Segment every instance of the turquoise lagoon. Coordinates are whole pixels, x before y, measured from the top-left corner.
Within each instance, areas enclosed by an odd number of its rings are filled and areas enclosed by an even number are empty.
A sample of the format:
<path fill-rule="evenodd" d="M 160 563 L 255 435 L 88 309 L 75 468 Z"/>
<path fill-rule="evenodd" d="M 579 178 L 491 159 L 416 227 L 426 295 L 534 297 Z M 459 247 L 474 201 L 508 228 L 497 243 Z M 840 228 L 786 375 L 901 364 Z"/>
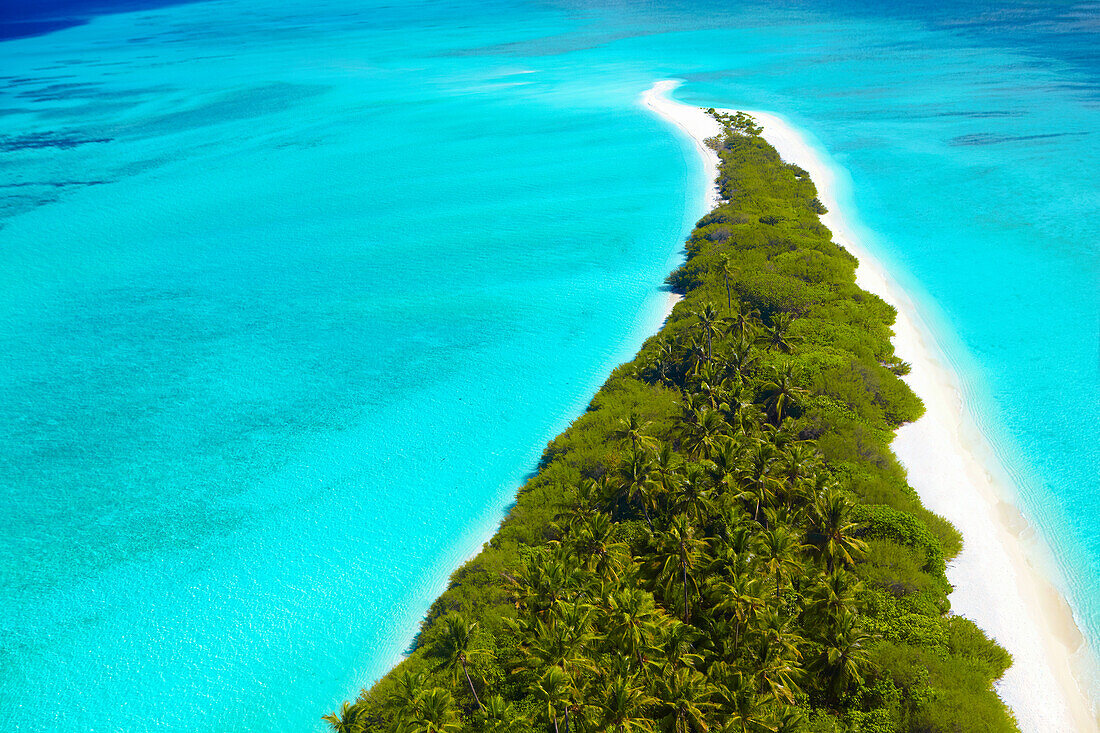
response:
<path fill-rule="evenodd" d="M 1098 44 L 1089 6 L 899 6 L 846 3 L 727 8 L 717 3 L 378 3 L 328 0 L 289 10 L 285 3 L 222 0 L 92 16 L 83 24 L 0 43 L 0 419 L 0 728 L 6 729 L 318 730 L 320 716 L 385 672 L 400 655 L 448 574 L 490 535 L 548 440 L 579 413 L 607 374 L 657 328 L 682 238 L 702 211 L 703 171 L 689 142 L 638 106 L 637 97 L 658 78 L 684 78 L 678 97 L 693 104 L 774 110 L 810 133 L 851 174 L 854 211 L 875 236 L 868 244 L 923 308 L 998 454 L 1014 475 L 1021 509 L 1055 551 L 1057 576 L 1090 640 L 1100 640 L 1098 384 Z"/>

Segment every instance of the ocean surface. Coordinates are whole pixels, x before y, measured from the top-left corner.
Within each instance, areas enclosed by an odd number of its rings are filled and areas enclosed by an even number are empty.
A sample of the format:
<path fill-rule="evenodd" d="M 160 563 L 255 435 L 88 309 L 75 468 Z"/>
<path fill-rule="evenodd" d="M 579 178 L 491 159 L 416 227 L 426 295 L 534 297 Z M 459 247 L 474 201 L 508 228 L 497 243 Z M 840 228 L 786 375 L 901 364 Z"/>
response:
<path fill-rule="evenodd" d="M 683 78 L 677 97 L 698 105 L 772 110 L 810 134 L 851 175 L 852 212 L 874 236 L 867 243 L 919 305 L 964 384 L 965 397 L 1013 479 L 1022 511 L 1054 553 L 1051 569 L 1091 643 L 1100 643 L 1100 375 L 1100 263 L 1100 8 L 1094 3 L 919 3 L 426 2 L 223 0 L 182 4 L 136 0 L 2 2 L 0 15 L 0 424 L 0 730 L 322 730 L 320 717 L 385 672 L 401 654 L 449 573 L 490 535 L 549 439 L 578 415 L 606 375 L 657 328 L 664 304 L 663 278 L 679 261 L 681 240 L 703 209 L 703 169 L 689 142 L 637 104 L 657 78 Z"/>

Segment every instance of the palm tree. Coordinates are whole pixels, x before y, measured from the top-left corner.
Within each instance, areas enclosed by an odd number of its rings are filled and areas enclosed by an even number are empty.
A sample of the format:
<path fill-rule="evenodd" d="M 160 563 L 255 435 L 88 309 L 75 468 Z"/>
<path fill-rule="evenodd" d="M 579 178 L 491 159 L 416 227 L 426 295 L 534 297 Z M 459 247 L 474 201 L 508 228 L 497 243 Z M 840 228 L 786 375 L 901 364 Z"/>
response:
<path fill-rule="evenodd" d="M 680 370 L 684 376 L 698 374 L 699 370 L 705 365 L 709 363 L 707 345 L 705 334 L 698 337 L 689 334 L 687 342 L 681 345 L 684 351 L 683 366 Z"/>
<path fill-rule="evenodd" d="M 834 627 L 858 607 L 860 595 L 863 590 L 863 584 L 850 572 L 837 568 L 820 579 L 809 592 L 808 620 L 816 628 L 824 632 Z"/>
<path fill-rule="evenodd" d="M 707 575 L 714 576 L 725 576 L 748 571 L 755 560 L 753 555 L 752 534 L 746 516 L 741 508 L 736 505 L 727 509 L 721 518 L 720 536 L 712 541 L 711 557 L 712 561 Z"/>
<path fill-rule="evenodd" d="M 674 494 L 678 487 L 680 480 L 679 472 L 682 461 L 680 456 L 669 443 L 663 443 L 655 454 L 653 461 L 653 466 L 655 477 L 654 481 L 656 486 L 660 488 L 661 494 L 667 497 Z"/>
<path fill-rule="evenodd" d="M 566 524 L 571 527 L 588 523 L 593 517 L 598 515 L 605 499 L 603 488 L 597 481 L 591 478 L 584 477 L 573 488 L 572 502 L 566 502 L 567 520 Z"/>
<path fill-rule="evenodd" d="M 818 495 L 810 512 L 810 527 L 807 538 L 808 544 L 815 549 L 816 553 L 826 561 L 826 569 L 830 574 L 838 563 L 843 567 L 850 567 L 866 552 L 867 544 L 854 536 L 861 526 L 851 519 L 852 504 L 843 493 L 835 489 L 827 489 Z"/>
<path fill-rule="evenodd" d="M 539 680 L 535 686 L 534 691 L 538 699 L 545 703 L 547 716 L 552 722 L 556 733 L 560 733 L 558 722 L 558 711 L 563 710 L 565 717 L 565 733 L 568 733 L 568 720 L 570 705 L 570 697 L 574 690 L 572 679 L 558 667 L 551 667 Z"/>
<path fill-rule="evenodd" d="M 683 480 L 679 482 L 678 489 L 672 498 L 671 508 L 673 513 L 683 513 L 692 518 L 696 524 L 703 524 L 704 519 L 710 514 L 713 508 L 710 489 L 708 485 L 708 478 L 703 467 L 698 464 L 692 463 L 686 466 L 684 471 Z"/>
<path fill-rule="evenodd" d="M 725 684 L 719 688 L 722 700 L 720 712 L 723 722 L 720 733 L 776 733 L 777 726 L 770 706 L 740 674 L 723 675 Z"/>
<path fill-rule="evenodd" d="M 782 613 L 780 609 L 766 606 L 759 617 L 754 631 L 758 640 L 766 642 L 777 657 L 787 660 L 800 660 L 802 655 L 800 648 L 804 643 L 804 639 L 798 635 L 795 619 Z"/>
<path fill-rule="evenodd" d="M 764 605 L 759 580 L 746 572 L 736 573 L 729 581 L 715 580 L 712 585 L 718 599 L 714 609 L 723 612 L 731 613 L 735 623 L 733 649 L 735 654 L 738 649 L 743 631 L 747 628 Z"/>
<path fill-rule="evenodd" d="M 771 319 L 771 325 L 765 328 L 764 341 L 768 347 L 772 348 L 781 353 L 790 354 L 793 346 L 798 340 L 789 333 L 791 324 L 795 321 L 794 315 L 784 312 L 774 313 Z"/>
<path fill-rule="evenodd" d="M 758 522 L 761 504 L 769 505 L 778 487 L 778 482 L 772 474 L 772 466 L 775 460 L 775 448 L 766 442 L 756 442 L 755 446 L 748 451 L 747 458 L 742 463 L 737 472 L 737 483 L 741 491 L 740 496 L 754 502 L 753 520 Z"/>
<path fill-rule="evenodd" d="M 794 494 L 799 484 L 803 479 L 813 476 L 818 462 L 818 455 L 815 449 L 800 443 L 794 443 L 787 446 L 780 459 L 780 469 L 786 484 L 789 493 Z"/>
<path fill-rule="evenodd" d="M 739 274 L 739 270 L 731 264 L 732 262 L 728 254 L 723 254 L 718 263 L 716 270 L 718 275 L 722 276 L 727 294 L 728 311 L 732 316 L 732 299 L 730 281 L 731 278 Z"/>
<path fill-rule="evenodd" d="M 775 478 L 775 498 L 773 509 L 774 519 L 795 526 L 805 525 L 804 516 L 814 495 L 814 489 L 810 479 L 814 477 L 811 472 L 815 463 L 815 459 L 802 443 L 792 443 L 776 450 L 777 459 L 772 467 Z"/>
<path fill-rule="evenodd" d="M 513 706 L 498 695 L 492 695 L 486 699 L 484 710 L 479 711 L 475 719 L 484 733 L 517 733 L 522 730 L 520 717 L 515 710 Z"/>
<path fill-rule="evenodd" d="M 833 701 L 839 701 L 852 685 L 861 685 L 867 673 L 871 668 L 871 660 L 867 647 L 874 638 L 856 624 L 854 615 L 848 615 L 842 619 L 840 623 L 826 635 L 821 655 L 811 663 L 810 670 L 826 682 L 826 689 Z"/>
<path fill-rule="evenodd" d="M 756 352 L 755 348 L 750 340 L 740 338 L 734 341 L 724 355 L 724 369 L 727 377 L 735 384 L 739 385 L 743 388 L 752 378 L 756 371 L 756 367 L 760 357 Z M 745 395 L 737 395 L 743 398 Z"/>
<path fill-rule="evenodd" d="M 331 713 L 324 715 L 322 719 L 329 723 L 330 726 L 335 733 L 363 733 L 365 729 L 365 723 L 360 720 L 360 709 L 344 701 L 341 708 L 340 714 Z"/>
<path fill-rule="evenodd" d="M 670 374 L 679 363 L 676 357 L 672 344 L 667 341 L 661 341 L 657 347 L 654 353 L 650 356 L 648 366 L 650 373 L 656 375 L 658 382 L 665 384 L 671 384 L 673 381 Z"/>
<path fill-rule="evenodd" d="M 778 639 L 773 635 L 765 633 L 756 640 L 755 679 L 759 691 L 782 703 L 793 704 L 799 688 L 795 680 L 801 671 L 793 659 L 797 651 L 792 652 L 793 644 L 782 637 Z"/>
<path fill-rule="evenodd" d="M 479 709 L 484 708 L 478 696 L 468 670 L 468 662 L 473 658 L 485 656 L 486 652 L 474 646 L 474 639 L 477 628 L 477 622 L 469 622 L 461 613 L 453 612 L 444 617 L 444 633 L 441 645 L 445 661 L 443 666 L 451 668 L 457 678 L 457 670 L 461 668 L 472 694 Z"/>
<path fill-rule="evenodd" d="M 545 616 L 557 601 L 567 596 L 576 581 L 576 569 L 568 565 L 562 558 L 553 556 L 550 547 L 542 547 L 524 556 L 521 568 L 513 575 L 504 574 L 510 585 L 510 593 L 516 609 L 527 613 L 537 618 Z"/>
<path fill-rule="evenodd" d="M 710 662 L 713 669 L 713 660 L 717 659 L 726 660 L 736 660 L 736 652 L 731 643 L 734 635 L 731 623 L 721 614 L 708 614 L 701 619 L 701 623 L 705 628 L 705 633 L 703 645 L 707 651 L 705 661 Z"/>
<path fill-rule="evenodd" d="M 692 626 L 678 622 L 669 622 L 662 639 L 661 644 L 665 658 L 665 674 L 682 667 L 696 667 L 703 664 L 703 657 L 694 651 L 701 637 L 701 633 Z"/>
<path fill-rule="evenodd" d="M 776 713 L 776 733 L 803 733 L 806 731 L 809 721 L 803 708 L 791 706 L 785 706 Z"/>
<path fill-rule="evenodd" d="M 766 405 L 769 411 L 774 418 L 774 424 L 778 426 L 782 421 L 785 414 L 790 406 L 797 405 L 801 397 L 806 394 L 806 390 L 796 386 L 796 378 L 793 372 L 793 366 L 788 364 L 783 371 L 776 370 L 761 387 L 762 393 L 766 398 Z"/>
<path fill-rule="evenodd" d="M 717 368 L 712 364 L 707 364 L 700 372 L 698 383 L 695 387 L 695 391 L 703 397 L 710 408 L 714 410 L 726 411 L 730 408 L 727 402 L 729 393 L 729 380 L 722 376 Z"/>
<path fill-rule="evenodd" d="M 646 708 L 656 701 L 637 682 L 637 676 L 614 675 L 604 687 L 597 704 L 602 714 L 600 730 L 613 730 L 619 733 L 648 733 L 653 731 L 652 723 L 646 716 Z"/>
<path fill-rule="evenodd" d="M 638 588 L 627 586 L 613 593 L 607 600 L 606 625 L 608 642 L 615 648 L 620 650 L 636 661 L 640 670 L 644 670 L 646 655 L 659 653 L 659 649 L 655 644 L 655 640 L 664 621 L 664 617 L 658 609 L 651 594 Z"/>
<path fill-rule="evenodd" d="M 766 419 L 759 425 L 760 429 L 753 437 L 759 441 L 769 444 L 774 449 L 777 462 L 785 456 L 788 450 L 801 442 L 799 438 L 801 428 L 792 417 L 786 416 L 777 424 L 768 423 Z M 782 479 L 784 472 L 780 470 L 787 468 L 786 461 L 780 461 L 774 468 L 780 474 L 778 478 Z"/>
<path fill-rule="evenodd" d="M 781 525 L 771 527 L 760 533 L 757 539 L 757 548 L 763 567 L 775 578 L 775 588 L 776 600 L 779 601 L 782 580 L 796 571 L 801 567 L 796 554 L 799 546 L 794 533 L 786 526 Z"/>
<path fill-rule="evenodd" d="M 619 420 L 618 427 L 612 433 L 612 437 L 616 439 L 630 439 L 632 450 L 636 454 L 638 450 L 638 443 L 642 443 L 645 447 L 652 444 L 652 438 L 646 434 L 646 430 L 652 425 L 651 421 L 640 421 L 637 414 L 632 412 L 628 418 Z"/>
<path fill-rule="evenodd" d="M 720 315 L 712 303 L 709 302 L 704 304 L 702 308 L 694 313 L 698 321 L 700 330 L 705 338 L 706 344 L 706 359 L 708 363 L 713 360 L 713 339 L 724 320 Z"/>
<path fill-rule="evenodd" d="M 755 323 L 760 317 L 760 312 L 746 302 L 742 301 L 740 304 L 739 311 L 735 317 L 731 328 L 731 332 L 737 335 L 739 339 L 745 340 Z"/>
<path fill-rule="evenodd" d="M 406 667 L 397 678 L 397 685 L 399 692 L 398 708 L 403 717 L 410 719 L 418 717 L 420 713 L 422 697 L 426 690 L 427 676 L 422 672 L 412 672 Z"/>
<path fill-rule="evenodd" d="M 574 556 L 581 558 L 585 568 L 611 580 L 617 580 L 630 561 L 630 554 L 626 544 L 617 541 L 616 527 L 607 515 L 600 513 L 589 518 L 575 530 L 575 537 L 572 544 Z"/>
<path fill-rule="evenodd" d="M 653 482 L 649 479 L 654 467 L 648 454 L 644 451 L 632 450 L 626 457 L 625 461 L 620 464 L 618 475 L 618 484 L 620 492 L 627 502 L 640 504 L 649 528 L 653 531 L 653 526 L 649 511 Z"/>
<path fill-rule="evenodd" d="M 541 622 L 537 623 L 534 632 L 536 636 L 526 649 L 529 669 L 537 671 L 547 667 L 556 667 L 567 673 L 578 671 L 591 671 L 592 667 L 591 661 L 585 654 L 586 648 L 595 638 L 589 629 L 589 617 L 592 612 L 591 607 L 581 604 L 567 604 L 561 603 L 562 611 L 556 615 L 556 622 L 548 625 Z"/>
<path fill-rule="evenodd" d="M 682 667 L 660 680 L 658 699 L 663 713 L 662 720 L 665 729 L 677 733 L 705 732 L 709 730 L 706 711 L 716 706 L 710 700 L 714 690 L 705 676 L 692 669 Z"/>
<path fill-rule="evenodd" d="M 716 449 L 722 436 L 724 436 L 728 427 L 720 413 L 707 407 L 705 407 L 693 413 L 690 420 L 684 423 L 681 429 L 682 440 L 689 453 L 693 457 L 707 457 Z"/>
<path fill-rule="evenodd" d="M 739 378 L 725 393 L 726 400 L 725 409 L 729 423 L 740 434 L 754 434 L 759 417 L 759 411 L 755 406 L 752 392 Z"/>
<path fill-rule="evenodd" d="M 689 595 L 691 588 L 698 596 L 699 588 L 695 575 L 695 571 L 706 548 L 706 542 L 696 538 L 694 527 L 681 515 L 673 519 L 667 532 L 661 533 L 656 537 L 657 547 L 649 562 L 650 570 L 659 587 L 664 588 L 666 601 L 676 596 L 671 590 L 678 586 L 682 588 L 683 608 L 683 621 L 688 624 L 690 617 L 690 608 Z"/>
<path fill-rule="evenodd" d="M 443 688 L 434 688 L 423 694 L 420 715 L 413 721 L 418 733 L 459 733 L 462 728 L 459 722 L 451 693 Z"/>
<path fill-rule="evenodd" d="M 731 490 L 736 486 L 736 474 L 741 462 L 741 449 L 735 440 L 729 439 L 721 442 L 712 453 L 709 461 L 704 464 L 709 475 L 711 482 L 721 494 Z"/>

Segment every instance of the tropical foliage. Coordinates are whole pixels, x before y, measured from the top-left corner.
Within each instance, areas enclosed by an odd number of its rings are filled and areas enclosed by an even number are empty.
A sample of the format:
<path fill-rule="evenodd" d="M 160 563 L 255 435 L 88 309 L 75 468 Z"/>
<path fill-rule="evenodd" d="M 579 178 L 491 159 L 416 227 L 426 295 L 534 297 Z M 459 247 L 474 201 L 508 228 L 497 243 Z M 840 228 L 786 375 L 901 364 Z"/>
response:
<path fill-rule="evenodd" d="M 961 545 L 951 525 L 922 508 L 888 446 L 896 426 L 920 416 L 922 405 L 898 376 L 907 370 L 888 342 L 895 313 L 886 303 L 854 285 L 855 259 L 836 244 L 818 218 L 822 207 L 806 172 L 783 162 L 747 116 L 718 116 L 726 131 L 712 142 L 721 157 L 722 205 L 702 219 L 689 240 L 687 263 L 669 279 L 686 297 L 634 361 L 617 369 L 580 419 L 547 447 L 537 475 L 521 490 L 515 507 L 481 554 L 461 568 L 430 611 L 410 657 L 370 690 L 326 720 L 338 731 L 485 731 L 852 732 L 1012 731 L 1016 725 L 990 687 L 1011 660 L 967 620 L 949 616 L 944 563 Z"/>

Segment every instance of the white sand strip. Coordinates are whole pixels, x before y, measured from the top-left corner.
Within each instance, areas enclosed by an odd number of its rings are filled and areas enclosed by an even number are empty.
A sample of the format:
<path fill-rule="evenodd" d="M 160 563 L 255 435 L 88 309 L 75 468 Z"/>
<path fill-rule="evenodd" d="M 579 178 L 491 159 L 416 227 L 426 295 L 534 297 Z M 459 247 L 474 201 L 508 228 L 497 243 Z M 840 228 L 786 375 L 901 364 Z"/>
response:
<path fill-rule="evenodd" d="M 705 144 L 706 139 L 716 136 L 722 132 L 722 127 L 716 120 L 700 108 L 684 104 L 670 99 L 667 95 L 683 82 L 676 80 L 663 80 L 657 82 L 642 95 L 642 103 L 654 113 L 670 122 L 691 138 L 704 162 L 706 173 L 706 180 L 711 182 L 707 192 L 707 212 L 718 206 L 719 196 L 717 182 L 719 158 L 716 152 Z"/>
<path fill-rule="evenodd" d="M 1083 640 L 1066 603 L 1028 557 L 1019 534 L 1023 520 L 996 484 L 987 465 L 994 457 L 963 402 L 957 381 L 913 303 L 858 241 L 856 231 L 838 206 L 838 166 L 808 143 L 797 129 L 775 114 L 749 111 L 764 128 L 763 136 L 785 160 L 808 170 L 829 213 L 821 217 L 836 241 L 858 257 L 857 284 L 892 304 L 899 312 L 893 341 L 898 355 L 913 366 L 906 380 L 928 407 L 924 418 L 899 430 L 893 447 L 925 505 L 950 520 L 964 535 L 964 551 L 948 566 L 953 611 L 973 620 L 1014 655 L 1014 663 L 997 686 L 998 692 L 1015 714 L 1024 733 L 1090 732 L 1100 730 L 1094 708 L 1074 675 L 1075 655 L 1081 652 Z M 643 95 L 643 104 L 693 139 L 712 181 L 717 178 L 718 156 L 703 141 L 721 132 L 718 123 L 701 109 L 673 101 L 666 96 L 681 82 L 661 80 Z M 708 190 L 708 211 L 720 202 L 716 183 Z"/>
<path fill-rule="evenodd" d="M 1079 731 L 1089 733 L 1098 729 L 1095 711 L 1074 675 L 1075 656 L 1084 642 L 1066 603 L 1028 557 L 1018 531 L 1023 518 L 1002 497 L 1009 495 L 995 484 L 994 475 L 1008 476 L 1006 470 L 983 462 L 997 460 L 963 401 L 958 378 L 949 367 L 917 308 L 862 245 L 838 204 L 836 166 L 807 142 L 799 131 L 775 114 L 748 111 L 764 128 L 763 136 L 785 160 L 808 170 L 829 213 L 820 217 L 838 242 L 858 258 L 857 283 L 863 288 L 878 295 L 899 310 L 893 342 L 898 355 L 913 366 L 906 380 L 928 407 L 925 417 L 899 430 L 893 447 L 925 505 L 948 519 L 963 533 L 964 549 L 948 568 L 948 577 L 955 589 L 950 597 L 954 612 L 972 619 L 1011 653 L 1015 662 L 998 685 L 998 693 L 1014 712 L 1023 732 Z"/>
<path fill-rule="evenodd" d="M 699 108 L 677 102 L 666 95 L 682 83 L 677 80 L 663 80 L 657 82 L 642 95 L 642 104 L 660 117 L 669 122 L 692 140 L 704 163 L 706 174 L 706 180 L 710 182 L 706 194 L 706 211 L 711 211 L 719 204 L 719 196 L 717 182 L 719 158 L 716 152 L 705 144 L 706 139 L 718 135 L 722 130 L 721 126 L 715 119 Z M 676 293 L 669 293 L 664 312 L 662 322 L 666 320 L 682 296 Z"/>

